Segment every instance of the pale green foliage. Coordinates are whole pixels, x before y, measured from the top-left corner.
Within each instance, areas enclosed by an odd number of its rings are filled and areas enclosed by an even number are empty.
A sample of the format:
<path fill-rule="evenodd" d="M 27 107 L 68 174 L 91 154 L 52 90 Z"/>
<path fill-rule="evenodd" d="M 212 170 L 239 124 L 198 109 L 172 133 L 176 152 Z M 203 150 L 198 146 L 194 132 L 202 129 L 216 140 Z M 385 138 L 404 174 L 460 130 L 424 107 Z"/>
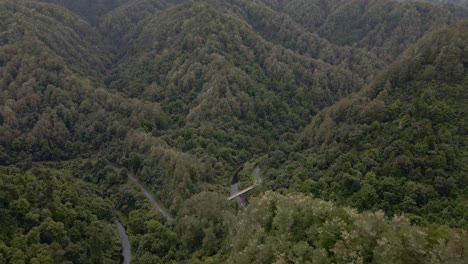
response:
<path fill-rule="evenodd" d="M 238 222 L 233 226 L 229 241 L 232 246 L 228 263 L 362 263 L 459 263 L 465 262 L 464 253 L 468 246 L 466 242 L 468 236 L 466 232 L 446 229 L 447 234 L 442 233 L 436 234 L 430 229 L 414 226 L 403 216 L 388 218 L 380 211 L 375 213 L 367 212 L 359 214 L 354 209 L 339 207 L 333 204 L 299 194 L 284 195 L 268 192 L 261 197 L 254 199 L 245 212 L 240 213 Z"/>

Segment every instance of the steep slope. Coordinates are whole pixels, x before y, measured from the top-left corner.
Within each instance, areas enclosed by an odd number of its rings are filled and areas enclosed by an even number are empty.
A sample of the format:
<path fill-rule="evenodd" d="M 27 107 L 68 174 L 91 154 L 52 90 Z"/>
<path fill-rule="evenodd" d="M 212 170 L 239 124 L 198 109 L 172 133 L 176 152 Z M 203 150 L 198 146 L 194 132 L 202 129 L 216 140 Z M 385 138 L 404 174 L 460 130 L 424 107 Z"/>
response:
<path fill-rule="evenodd" d="M 111 40 L 117 50 L 118 53 L 122 53 L 122 45 L 126 46 L 138 33 L 143 25 L 143 22 L 149 17 L 155 14 L 160 10 L 164 9 L 172 5 L 184 2 L 184 0 L 129 0 L 124 4 L 102 16 L 98 26 L 101 32 Z"/>
<path fill-rule="evenodd" d="M 0 255 L 0 263 L 118 263 L 119 242 L 111 220 L 115 213 L 127 230 L 134 263 L 387 263 L 464 263 L 466 256 L 466 231 L 430 223 L 467 228 L 467 185 L 468 21 L 428 35 L 376 78 L 376 72 L 426 31 L 458 19 L 455 11 L 427 4 L 406 4 L 384 1 L 294 1 L 202 0 L 198 1 L 158 0 L 98 1 L 53 1 L 78 12 L 38 1 L 0 0 L 0 165 L 12 165 L 0 168 Z M 259 165 L 266 183 L 249 194 L 250 205 L 241 209 L 226 199 L 231 172 L 237 171 L 241 179 L 250 177 L 254 168 Z M 144 193 L 154 195 L 175 217 L 169 224 L 128 178 L 130 174 L 145 184 Z M 379 24 L 359 31 L 361 16 Z M 361 210 L 384 210 L 390 219 L 381 212 L 358 212 L 342 205 L 351 205 Z M 319 16 L 307 15 L 310 2 Z M 339 203 L 313 200 L 312 195 Z M 392 44 L 381 48 L 380 37 Z M 376 18 L 385 9 L 384 21 Z M 80 13 L 100 31 L 79 17 Z M 83 13 L 91 3 L 90 14 Z M 262 191 L 267 188 L 283 194 Z M 417 30 L 404 31 L 407 25 Z"/>
<path fill-rule="evenodd" d="M 31 42 L 38 42 L 39 46 L 43 45 L 48 47 L 53 55 L 60 56 L 67 65 L 74 71 L 84 75 L 97 78 L 102 77 L 108 60 L 106 53 L 106 47 L 102 44 L 103 40 L 95 30 L 91 28 L 88 24 L 71 13 L 61 8 L 32 1 L 24 1 L 20 3 L 13 1 L 4 0 L 0 2 L 2 15 L 1 34 L 0 43 L 3 49 L 20 49 L 27 45 L 32 46 Z M 8 53 L 4 52 L 4 56 L 13 56 L 12 52 Z M 2 59 L 3 65 L 7 59 L 5 58 Z"/>
<path fill-rule="evenodd" d="M 325 1 L 317 0 L 297 0 L 291 1 L 269 0 L 260 0 L 276 10 L 287 14 L 293 19 L 307 29 L 334 43 L 341 45 L 350 45 L 362 48 L 372 52 L 385 61 L 391 62 L 407 48 L 414 43 L 427 32 L 443 27 L 468 16 L 467 10 L 462 9 L 451 6 L 439 6 L 418 2 L 401 3 L 396 1 L 382 0 Z"/>
<path fill-rule="evenodd" d="M 92 24 L 97 24 L 102 16 L 105 14 L 127 2 L 130 0 L 37 0 L 39 1 L 46 2 L 62 6 L 68 9 L 72 12 L 80 16 L 87 21 Z"/>
<path fill-rule="evenodd" d="M 285 133 L 292 133 L 298 128 L 307 124 L 312 116 L 320 109 L 356 90 L 366 82 L 365 77 L 352 73 L 347 64 L 333 64 L 298 53 L 266 40 L 247 23 L 241 8 L 227 1 L 193 1 L 163 9 L 145 20 L 117 67 L 106 81 L 111 89 L 124 93 L 130 97 L 159 103 L 169 118 L 168 122 L 150 130 L 151 134 L 130 133 L 122 144 L 116 143 L 108 155 L 120 163 L 132 167 L 135 173 L 150 186 L 157 186 L 156 196 L 174 209 L 185 199 L 205 188 L 220 188 L 222 192 L 227 187 L 224 183 L 241 164 L 255 156 L 266 151 Z M 322 41 L 331 54 L 342 54 L 341 49 Z"/>
<path fill-rule="evenodd" d="M 422 1 L 431 3 L 436 4 L 446 4 L 457 5 L 466 8 L 468 8 L 468 1 L 466 0 L 411 0 L 414 1 Z M 408 0 L 398 0 L 401 1 L 410 1 Z"/>
<path fill-rule="evenodd" d="M 2 15 L 0 57 L 0 142 L 1 164 L 15 163 L 30 158 L 38 161 L 73 157 L 87 150 L 99 148 L 103 144 L 115 138 L 124 136 L 129 129 L 136 128 L 152 129 L 164 118 L 158 104 L 142 102 L 97 88 L 102 78 L 107 63 L 106 50 L 97 43 L 99 36 L 82 20 L 61 8 L 46 4 L 32 2 L 0 1 L 0 8 Z"/>
<path fill-rule="evenodd" d="M 282 0 L 257 0 L 254 2 L 262 3 L 268 6 L 274 10 L 290 15 L 291 19 L 292 19 L 302 26 L 310 31 L 315 32 L 324 24 L 329 14 L 333 11 L 334 7 L 340 4 L 345 1 L 339 0 L 331 0 L 327 1 L 321 0 L 294 0 L 290 1 Z"/>
<path fill-rule="evenodd" d="M 283 15 L 268 16 L 273 12 L 261 5 L 240 1 L 225 1 L 196 1 L 165 8 L 145 20 L 120 64 L 106 81 L 110 88 L 142 100 L 159 103 L 170 119 L 161 129 L 153 130 L 151 135 L 129 134 L 125 142 L 112 151 L 122 154 L 118 159 L 124 164 L 134 164 L 134 171 L 150 186 L 171 186 L 167 188 L 155 188 L 157 197 L 168 205 L 176 205 L 202 189 L 222 185 L 243 162 L 270 151 L 274 157 L 276 148 L 288 148 L 289 142 L 293 141 L 295 131 L 305 125 L 317 111 L 365 85 L 365 78 L 345 63 L 340 64 L 327 59 L 326 53 L 344 57 L 355 52 L 362 54 L 361 59 L 367 56 L 362 50 L 339 47 L 303 30 Z M 319 42 L 318 48 L 304 51 L 296 44 L 287 44 L 290 34 L 272 33 L 279 30 L 285 24 L 285 32 L 294 31 L 309 44 Z M 161 143 L 172 147 L 171 151 L 157 151 Z M 272 21 L 261 22 L 268 17 L 273 17 Z M 375 68 L 370 67 L 369 72 L 375 72 Z"/>
<path fill-rule="evenodd" d="M 152 135 L 160 136 L 171 146 L 205 161 L 211 171 L 201 176 L 211 182 L 225 182 L 238 165 L 260 153 L 267 151 L 283 133 L 290 133 L 305 125 L 315 112 L 358 89 L 366 82 L 365 78 L 352 72 L 345 63 L 332 64 L 324 60 L 311 58 L 307 53 L 303 55 L 266 40 L 246 21 L 242 8 L 227 1 L 198 1 L 175 6 L 165 9 L 147 21 L 121 64 L 108 80 L 110 88 L 140 99 L 159 103 L 171 119 L 165 130 Z M 155 183 L 159 180 L 157 174 L 166 174 L 153 167 L 150 155 L 143 155 L 147 169 L 139 168 L 149 173 L 145 178 Z M 340 48 L 321 40 L 323 48 L 318 51 L 323 54 L 327 52 L 340 54 Z M 199 190 L 198 186 L 187 189 Z M 376 70 L 370 66 L 370 73 Z M 127 150 L 121 153 L 134 152 Z"/>
<path fill-rule="evenodd" d="M 361 209 L 383 209 L 390 214 L 405 212 L 414 215 L 414 221 L 440 222 L 466 227 L 466 180 L 467 146 L 468 60 L 467 48 L 468 38 L 468 20 L 428 35 L 407 51 L 403 57 L 380 75 L 372 84 L 358 94 L 345 99 L 320 113 L 303 133 L 297 151 L 287 154 L 283 152 L 271 153 L 268 164 L 275 168 L 285 155 L 290 157 L 278 170 L 274 169 L 269 171 L 272 186 L 291 188 L 313 193 L 318 196 L 355 206 Z"/>
<path fill-rule="evenodd" d="M 291 18 L 284 14 L 272 10 L 264 5 L 250 1 L 240 0 L 228 0 L 227 3 L 231 4 L 230 8 L 240 15 L 253 29 L 258 34 L 268 41 L 294 51 L 304 56 L 320 60 L 333 65 L 338 65 L 351 71 L 360 77 L 365 79 L 373 75 L 377 69 L 379 69 L 385 64 L 374 55 L 360 48 L 339 46 L 335 45 L 315 34 L 306 30 L 296 23 Z"/>
<path fill-rule="evenodd" d="M 111 90 L 102 88 L 102 79 L 109 65 L 110 49 L 101 44 L 99 35 L 85 22 L 64 9 L 41 3 L 2 1 L 1 5 L 4 15 L 1 52 L 1 79 L 0 136 L 2 164 L 13 164 L 19 161 L 59 160 L 97 151 L 109 160 L 126 166 L 152 187 L 158 186 L 156 195 L 174 211 L 183 200 L 204 189 L 217 188 L 225 182 L 242 163 L 268 152 L 276 159 L 273 169 L 285 158 L 280 151 L 290 151 L 288 144 L 294 140 L 296 131 L 305 126 L 317 112 L 365 85 L 381 65 L 373 56 L 361 49 L 334 45 L 312 33 L 304 30 L 285 15 L 277 14 L 263 5 L 240 0 L 212 1 L 194 1 L 178 5 L 178 1 L 152 2 L 134 0 L 119 8 L 126 16 L 150 3 L 154 9 L 145 18 L 127 29 L 134 38 L 132 43 L 126 42 L 120 47 L 125 48 L 120 63 L 104 81 Z M 379 108 L 383 105 L 377 101 L 363 108 L 370 109 L 380 118 Z M 278 184 L 282 177 L 278 177 L 276 185 L 290 186 L 288 180 Z M 391 213 L 400 208 L 397 204 L 386 208 Z M 312 48 L 303 43 L 311 43 Z"/>

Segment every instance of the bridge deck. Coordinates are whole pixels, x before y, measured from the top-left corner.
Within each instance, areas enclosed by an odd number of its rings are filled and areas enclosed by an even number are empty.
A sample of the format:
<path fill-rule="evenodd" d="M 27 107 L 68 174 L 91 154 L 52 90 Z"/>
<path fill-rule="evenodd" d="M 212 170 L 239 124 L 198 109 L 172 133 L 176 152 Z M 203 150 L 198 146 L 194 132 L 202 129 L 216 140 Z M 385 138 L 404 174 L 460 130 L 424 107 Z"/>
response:
<path fill-rule="evenodd" d="M 238 193 L 232 195 L 227 198 L 229 200 L 231 200 L 249 191 L 253 189 L 256 185 L 253 185 L 243 190 L 238 192 Z"/>

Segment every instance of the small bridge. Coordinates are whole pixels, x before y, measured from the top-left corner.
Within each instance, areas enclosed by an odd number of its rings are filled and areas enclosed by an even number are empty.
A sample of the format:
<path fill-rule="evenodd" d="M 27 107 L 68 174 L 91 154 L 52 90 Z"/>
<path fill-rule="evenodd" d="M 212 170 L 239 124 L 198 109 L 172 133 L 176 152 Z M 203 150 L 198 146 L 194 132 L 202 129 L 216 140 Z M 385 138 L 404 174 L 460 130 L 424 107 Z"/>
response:
<path fill-rule="evenodd" d="M 255 187 L 257 186 L 255 185 L 253 185 L 249 187 L 232 195 L 227 198 L 229 200 L 231 200 L 244 194 L 250 191 Z"/>
<path fill-rule="evenodd" d="M 234 192 L 226 199 L 231 200 L 232 200 L 250 191 L 263 182 L 263 180 L 260 175 L 260 170 L 258 166 L 255 169 L 256 183 L 249 187 L 240 191 L 236 191 L 238 190 L 238 178 L 237 174 L 240 170 L 240 169 L 236 172 L 232 182 L 231 183 L 231 192 Z M 245 200 L 243 203 L 245 204 Z"/>

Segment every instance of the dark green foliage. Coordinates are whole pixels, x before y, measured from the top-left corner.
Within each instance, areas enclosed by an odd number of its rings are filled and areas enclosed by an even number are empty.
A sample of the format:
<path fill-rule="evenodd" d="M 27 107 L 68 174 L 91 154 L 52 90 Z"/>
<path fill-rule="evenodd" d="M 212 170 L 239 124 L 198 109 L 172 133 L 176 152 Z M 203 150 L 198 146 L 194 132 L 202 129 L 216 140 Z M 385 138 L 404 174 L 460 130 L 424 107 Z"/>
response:
<path fill-rule="evenodd" d="M 102 16 L 100 19 L 98 27 L 102 33 L 110 39 L 115 48 L 115 52 L 124 54 L 127 52 L 120 49 L 120 45 L 131 43 L 136 34 L 140 31 L 140 27 L 145 23 L 145 20 L 150 18 L 157 12 L 174 4 L 184 2 L 184 0 L 130 0 Z"/>
<path fill-rule="evenodd" d="M 112 263 L 119 260 L 119 241 L 116 229 L 110 221 L 112 214 L 112 206 L 97 195 L 92 187 L 71 177 L 69 171 L 34 168 L 21 175 L 16 170 L 8 168 L 1 168 L 0 177 L 0 195 L 2 199 L 0 206 L 1 215 L 0 244 L 0 260 L 4 263 L 62 263 L 66 262 L 75 263 Z"/>
<path fill-rule="evenodd" d="M 193 196 L 184 203 L 179 211 L 176 227 L 184 249 L 187 251 L 186 253 L 194 258 L 208 258 L 220 252 L 223 248 L 223 244 L 228 234 L 228 230 L 235 220 L 235 214 L 230 202 L 227 201 L 224 197 L 217 193 L 202 192 Z M 219 255 L 214 258 L 222 257 Z"/>
<path fill-rule="evenodd" d="M 96 24 L 100 19 L 103 15 L 112 10 L 129 1 L 130 0 L 37 0 L 39 1 L 51 3 L 63 6 L 73 12 L 79 15 L 92 24 Z"/>
<path fill-rule="evenodd" d="M 228 172 L 255 155 L 266 151 L 282 134 L 304 126 L 315 112 L 352 92 L 365 83 L 368 77 L 379 67 L 370 62 L 372 56 L 362 51 L 335 46 L 311 34 L 301 30 L 291 22 L 288 27 L 295 30 L 296 38 L 304 37 L 320 42 L 320 47 L 301 52 L 289 50 L 270 41 L 279 42 L 281 38 L 287 39 L 289 29 L 280 34 L 269 38 L 264 30 L 258 29 L 258 22 L 248 18 L 252 16 L 266 16 L 266 7 L 247 5 L 245 1 L 209 2 L 200 1 L 173 6 L 145 21 L 129 49 L 122 64 L 115 69 L 109 79 L 111 88 L 142 100 L 159 102 L 163 110 L 170 118 L 165 131 L 153 133 L 162 136 L 169 146 L 194 156 L 183 159 L 203 160 L 204 173 L 198 173 L 199 169 L 193 169 L 193 179 L 212 181 L 226 178 Z M 155 174 L 165 174 L 165 170 L 156 170 L 159 163 L 149 161 L 142 163 L 142 174 L 153 184 L 168 180 Z M 354 53 L 370 63 L 362 63 L 364 70 L 354 74 L 350 65 L 359 65 L 361 61 L 352 64 Z M 270 27 L 280 27 L 282 21 L 276 18 L 265 22 Z M 336 58 L 332 59 L 327 54 L 335 54 Z M 185 188 L 192 194 L 193 187 Z M 342 60 L 349 60 L 350 64 L 344 64 Z M 292 43 L 291 47 L 300 46 Z M 153 160 L 162 159 L 154 156 Z M 146 158 L 151 156 L 146 152 Z"/>
<path fill-rule="evenodd" d="M 468 1 L 464 0 L 411 0 L 414 1 L 422 1 L 431 3 L 436 4 L 442 4 L 446 5 L 448 4 L 453 5 L 457 5 L 466 8 L 468 8 Z M 399 0 L 402 1 L 410 1 L 408 0 Z"/>
<path fill-rule="evenodd" d="M 382 74 L 369 86 L 356 95 L 343 100 L 316 116 L 311 125 L 304 130 L 297 153 L 290 154 L 289 159 L 282 167 L 281 177 L 275 180 L 275 186 L 281 186 L 289 178 L 289 188 L 311 192 L 320 197 L 346 203 L 362 209 L 383 209 L 390 215 L 404 212 L 416 216 L 411 220 L 445 223 L 455 226 L 466 226 L 466 190 L 467 116 L 467 59 L 468 25 L 466 21 L 427 36 Z M 307 182 L 308 187 L 303 187 L 302 182 Z M 277 163 L 271 157 L 271 163 Z"/>
<path fill-rule="evenodd" d="M 0 48 L 0 79 L 1 97 L 0 118 L 1 122 L 0 133 L 0 163 L 9 164 L 30 158 L 35 161 L 48 160 L 55 160 L 74 157 L 81 152 L 97 148 L 112 139 L 124 137 L 129 128 L 140 128 L 150 131 L 159 126 L 164 118 L 158 104 L 129 99 L 101 88 L 97 89 L 98 81 L 94 81 L 101 77 L 108 62 L 104 52 L 105 48 L 95 44 L 100 38 L 94 30 L 81 20 L 49 5 L 26 2 L 23 6 L 10 1 L 1 1 L 0 6 L 3 20 L 1 26 L 3 43 Z"/>
<path fill-rule="evenodd" d="M 467 11 L 453 6 L 383 0 L 324 1 L 320 0 L 206 0 L 194 1 L 172 0 L 43 0 L 66 8 L 36 1 L 0 0 L 0 164 L 16 166 L 21 171 L 6 169 L 0 179 L 0 263 L 118 263 L 120 244 L 112 219 L 116 215 L 129 235 L 134 263 L 462 263 L 467 233 L 447 226 L 467 228 L 467 108 L 467 21 L 434 33 L 426 33 L 467 17 Z M 243 209 L 226 200 L 232 175 L 236 170 L 242 184 L 252 181 L 254 166 L 260 167 L 266 183 L 247 195 L 254 196 L 268 188 L 277 191 L 251 200 L 251 205 Z M 156 211 L 133 181 L 126 180 L 133 175 L 174 215 L 174 223 Z M 360 209 L 363 213 L 292 193 L 301 192 Z M 41 165 L 55 170 L 37 169 Z M 402 55 L 403 51 L 425 36 Z"/>
<path fill-rule="evenodd" d="M 341 45 L 351 45 L 355 47 L 359 47 L 374 53 L 377 57 L 386 61 L 392 61 L 412 44 L 429 31 L 442 27 L 454 22 L 458 19 L 468 17 L 468 11 L 450 6 L 438 6 L 412 2 L 404 3 L 388 0 L 362 0 L 340 1 L 304 0 L 281 1 L 275 0 L 260 0 L 275 9 L 288 15 L 299 24 L 305 28 L 334 43 Z M 447 17 L 447 12 L 452 15 Z"/>
<path fill-rule="evenodd" d="M 86 181 L 95 183 L 96 193 L 103 197 L 106 202 L 113 204 L 116 215 L 126 228 L 126 233 L 129 237 L 132 251 L 132 263 L 169 263 L 183 258 L 180 247 L 181 242 L 172 225 L 166 221 L 166 219 L 153 208 L 147 199 L 133 182 L 127 180 L 127 174 L 132 173 L 124 169 L 118 168 L 104 159 L 100 159 L 96 160 L 90 159 L 83 160 L 77 159 L 68 164 L 76 177 L 84 179 Z"/>

